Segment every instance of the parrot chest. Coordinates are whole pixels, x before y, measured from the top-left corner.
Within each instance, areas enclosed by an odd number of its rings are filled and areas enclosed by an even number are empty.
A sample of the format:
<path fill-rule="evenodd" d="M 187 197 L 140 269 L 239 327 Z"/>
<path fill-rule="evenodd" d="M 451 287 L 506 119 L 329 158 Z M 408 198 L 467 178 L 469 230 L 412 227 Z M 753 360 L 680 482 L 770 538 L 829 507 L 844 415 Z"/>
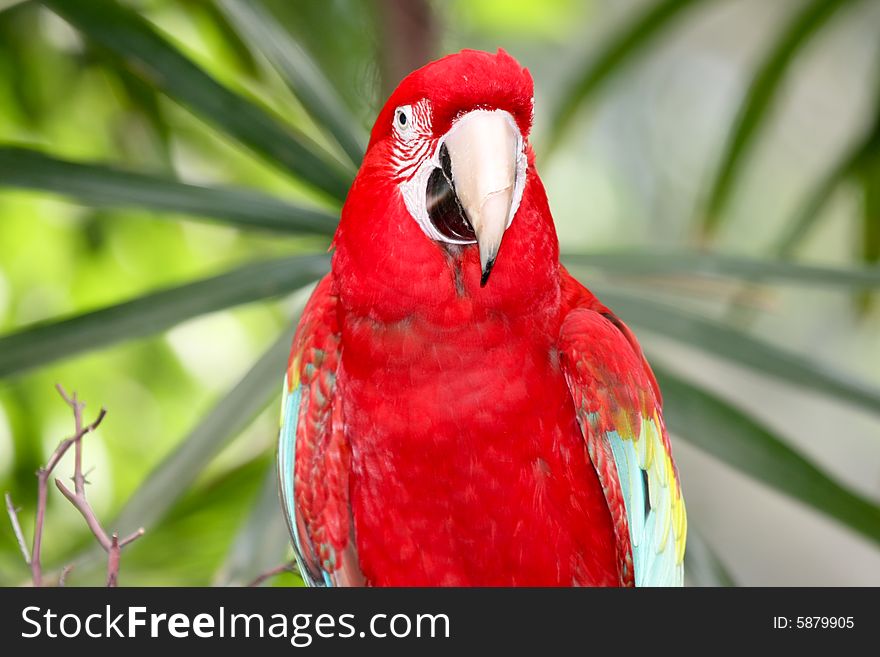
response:
<path fill-rule="evenodd" d="M 375 584 L 529 585 L 618 584 L 612 523 L 599 482 L 588 456 L 551 340 L 534 332 L 533 327 L 488 321 L 468 323 L 464 328 L 426 336 L 414 325 L 349 330 L 344 339 L 342 388 L 345 432 L 352 449 L 351 499 L 359 558 L 366 578 Z"/>

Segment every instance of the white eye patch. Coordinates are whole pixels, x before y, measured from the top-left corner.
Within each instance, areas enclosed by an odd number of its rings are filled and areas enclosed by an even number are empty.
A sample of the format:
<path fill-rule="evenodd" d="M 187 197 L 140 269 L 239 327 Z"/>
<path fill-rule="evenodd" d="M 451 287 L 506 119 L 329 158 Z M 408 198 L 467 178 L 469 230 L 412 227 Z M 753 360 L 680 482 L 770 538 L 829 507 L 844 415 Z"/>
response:
<path fill-rule="evenodd" d="M 402 169 L 412 173 L 398 184 L 407 209 L 429 240 L 452 244 L 472 244 L 477 242 L 455 191 L 455 182 L 447 160 L 444 168 L 445 141 L 457 130 L 458 120 L 443 137 L 436 141 L 430 154 L 418 153 L 424 158 L 420 161 L 410 159 Z M 514 188 L 506 227 L 511 224 L 520 204 L 525 183 L 527 163 L 523 140 L 516 122 L 508 112 L 501 110 L 477 110 L 481 112 L 498 112 L 510 124 L 516 135 Z M 403 105 L 395 113 L 395 130 L 399 130 L 398 122 L 403 115 L 402 110 L 411 108 Z M 449 189 L 438 189 L 438 181 L 445 184 Z M 404 121 L 412 125 L 412 115 Z M 437 194 L 442 194 L 445 198 L 439 199 Z"/>

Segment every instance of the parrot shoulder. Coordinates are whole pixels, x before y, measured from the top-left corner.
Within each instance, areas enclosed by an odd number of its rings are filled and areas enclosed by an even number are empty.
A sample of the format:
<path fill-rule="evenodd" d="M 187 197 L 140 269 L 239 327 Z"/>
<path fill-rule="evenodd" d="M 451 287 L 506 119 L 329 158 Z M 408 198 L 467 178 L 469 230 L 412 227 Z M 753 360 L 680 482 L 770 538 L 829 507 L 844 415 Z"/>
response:
<path fill-rule="evenodd" d="M 343 430 L 341 396 L 337 394 L 337 379 L 341 357 L 341 345 L 335 292 L 331 273 L 318 284 L 303 312 L 293 343 L 284 382 L 281 425 L 278 448 L 278 476 L 282 505 L 293 539 L 298 565 L 304 580 L 312 586 L 358 585 L 362 579 L 352 538 L 348 480 L 350 468 L 350 449 Z"/>
<path fill-rule="evenodd" d="M 656 380 L 634 335 L 623 322 L 563 269 L 563 301 L 566 311 L 561 324 L 559 347 L 562 366 L 591 459 L 597 471 L 615 526 L 622 583 L 640 586 L 669 586 L 682 584 L 686 525 L 686 513 L 679 480 L 662 414 L 662 400 Z"/>

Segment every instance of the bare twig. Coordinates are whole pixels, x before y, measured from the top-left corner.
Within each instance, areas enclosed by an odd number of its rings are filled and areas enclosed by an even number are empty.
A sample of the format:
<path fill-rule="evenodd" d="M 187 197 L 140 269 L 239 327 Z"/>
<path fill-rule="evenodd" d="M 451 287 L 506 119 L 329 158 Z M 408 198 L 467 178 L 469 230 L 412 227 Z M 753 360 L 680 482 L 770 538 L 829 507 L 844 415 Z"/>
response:
<path fill-rule="evenodd" d="M 295 561 L 291 561 L 286 563 L 282 564 L 264 572 L 259 575 L 246 586 L 248 587 L 256 587 L 268 580 L 284 572 L 295 572 Z"/>
<path fill-rule="evenodd" d="M 120 552 L 120 546 L 117 533 L 113 533 L 108 553 L 107 580 L 106 587 L 117 587 L 118 583 L 118 579 Z"/>
<path fill-rule="evenodd" d="M 119 547 L 122 548 L 144 535 L 145 529 L 142 527 L 120 541 L 119 542 Z"/>
<path fill-rule="evenodd" d="M 94 421 L 87 425 L 83 425 L 82 414 L 85 404 L 79 401 L 76 392 L 70 397 L 59 383 L 56 388 L 63 399 L 71 407 L 74 417 L 75 430 L 72 436 L 61 441 L 45 465 L 38 470 L 38 496 L 32 548 L 29 554 L 17 513 L 10 495 L 6 493 L 6 507 L 21 551 L 32 572 L 33 586 L 38 587 L 43 585 L 41 550 L 48 492 L 48 482 L 55 468 L 72 445 L 75 449 L 73 482 L 75 491 L 70 491 L 58 477 L 54 479 L 56 486 L 81 514 L 100 545 L 108 554 L 107 586 L 116 586 L 118 582 L 119 560 L 120 550 L 144 534 L 144 528 L 139 529 L 120 541 L 117 534 L 108 535 L 102 526 L 87 500 L 85 487 L 87 482 L 82 467 L 82 438 L 99 426 L 107 412 L 103 407 Z M 62 587 L 73 566 L 69 565 L 62 570 L 58 583 Z"/>
<path fill-rule="evenodd" d="M 8 491 L 5 495 L 6 507 L 13 529 L 17 541 L 22 554 L 27 565 L 31 565 L 31 558 L 18 517 L 18 510 L 14 505 L 10 494 Z"/>
<path fill-rule="evenodd" d="M 61 492 L 81 514 L 85 520 L 89 528 L 103 549 L 108 553 L 111 547 L 111 539 L 103 529 L 92 508 L 83 495 L 73 493 L 62 483 L 60 479 L 56 478 L 55 481 L 56 486 Z"/>
<path fill-rule="evenodd" d="M 61 573 L 59 577 L 58 584 L 59 587 L 64 587 L 66 584 L 66 580 L 70 573 L 74 568 L 74 564 L 68 564 L 63 568 Z"/>
<path fill-rule="evenodd" d="M 85 404 L 79 401 L 76 392 L 73 393 L 72 397 L 68 397 L 63 388 L 60 384 L 56 384 L 56 388 L 64 400 L 73 410 L 75 425 L 78 434 L 82 425 L 82 414 Z M 82 473 L 82 443 L 80 439 L 75 439 L 75 472 L 74 476 L 75 490 L 78 495 L 84 495 L 84 477 Z"/>
<path fill-rule="evenodd" d="M 74 411 L 75 429 L 73 436 L 62 441 L 51 456 L 46 465 L 37 471 L 38 483 L 38 499 L 34 532 L 31 565 L 34 587 L 42 586 L 42 576 L 41 553 L 43 529 L 48 492 L 48 481 L 51 474 L 61 459 L 72 445 L 77 445 L 76 471 L 82 479 L 80 440 L 85 434 L 94 431 L 106 415 L 106 409 L 101 409 L 98 416 L 90 425 L 82 426 L 82 410 L 84 405 L 79 402 L 75 394 L 72 398 L 68 396 L 61 385 L 57 383 L 56 388 L 62 397 Z M 73 480 L 77 481 L 76 472 Z"/>

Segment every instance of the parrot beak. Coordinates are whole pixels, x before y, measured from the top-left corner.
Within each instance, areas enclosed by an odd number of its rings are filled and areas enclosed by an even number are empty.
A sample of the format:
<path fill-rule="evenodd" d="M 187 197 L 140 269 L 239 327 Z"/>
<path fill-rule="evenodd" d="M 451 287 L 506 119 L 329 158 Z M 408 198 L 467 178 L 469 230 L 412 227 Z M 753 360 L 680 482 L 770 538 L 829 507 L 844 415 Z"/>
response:
<path fill-rule="evenodd" d="M 481 110 L 474 110 L 458 120 L 444 140 L 444 145 L 448 151 L 455 192 L 474 231 L 479 249 L 481 269 L 481 287 L 485 286 L 494 265 L 504 233 L 512 219 L 512 208 L 522 139 L 514 122 L 506 112 Z"/>

